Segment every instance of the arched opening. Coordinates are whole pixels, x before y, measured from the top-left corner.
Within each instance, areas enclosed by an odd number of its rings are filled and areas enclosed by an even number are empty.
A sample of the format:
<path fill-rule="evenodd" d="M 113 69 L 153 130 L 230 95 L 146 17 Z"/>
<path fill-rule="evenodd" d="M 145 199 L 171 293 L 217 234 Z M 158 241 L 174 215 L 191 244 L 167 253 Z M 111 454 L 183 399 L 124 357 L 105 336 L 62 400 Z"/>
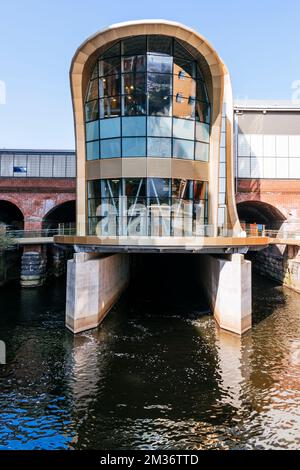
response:
<path fill-rule="evenodd" d="M 24 217 L 21 211 L 16 205 L 11 202 L 3 200 L 0 200 L 0 227 L 5 227 L 12 230 L 23 230 L 24 226 Z"/>
<path fill-rule="evenodd" d="M 73 201 L 68 201 L 63 203 L 56 206 L 47 213 L 43 219 L 43 229 L 56 229 L 61 224 L 68 224 L 72 225 L 75 224 L 76 218 L 76 203 L 73 199 Z"/>
<path fill-rule="evenodd" d="M 252 224 L 259 224 L 264 225 L 266 229 L 273 230 L 279 230 L 282 225 L 286 219 L 284 215 L 275 207 L 269 204 L 259 201 L 246 201 L 238 204 L 237 207 L 239 218 L 241 223 Z"/>

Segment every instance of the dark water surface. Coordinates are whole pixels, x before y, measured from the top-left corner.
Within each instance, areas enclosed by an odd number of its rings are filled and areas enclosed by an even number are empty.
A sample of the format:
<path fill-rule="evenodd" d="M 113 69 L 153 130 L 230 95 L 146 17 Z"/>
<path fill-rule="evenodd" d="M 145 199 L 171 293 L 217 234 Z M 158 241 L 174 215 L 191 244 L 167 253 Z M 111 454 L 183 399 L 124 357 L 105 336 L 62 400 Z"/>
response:
<path fill-rule="evenodd" d="M 0 367 L 0 449 L 255 449 L 297 449 L 300 444 L 300 341 L 300 295 L 257 277 L 254 283 L 254 328 L 242 338 L 219 330 L 211 316 L 202 313 L 207 309 L 204 301 L 199 300 L 199 294 L 170 285 L 157 291 L 156 286 L 147 283 L 147 288 L 141 291 L 136 285 L 110 313 L 99 329 L 73 336 L 64 328 L 65 280 L 61 279 L 38 289 L 22 290 L 15 283 L 0 289 L 0 338 L 7 343 L 8 364 Z M 170 276 L 176 277 L 176 272 L 169 272 Z"/>

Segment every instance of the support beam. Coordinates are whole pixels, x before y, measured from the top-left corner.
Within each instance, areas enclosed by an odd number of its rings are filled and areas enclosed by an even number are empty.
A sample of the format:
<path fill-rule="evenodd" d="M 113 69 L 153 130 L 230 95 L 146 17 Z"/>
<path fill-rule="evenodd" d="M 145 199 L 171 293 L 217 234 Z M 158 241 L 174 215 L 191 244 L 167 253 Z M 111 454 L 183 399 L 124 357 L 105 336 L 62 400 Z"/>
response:
<path fill-rule="evenodd" d="M 235 333 L 241 335 L 251 328 L 252 324 L 252 311 L 251 262 L 245 260 L 243 255 L 239 254 L 228 255 L 230 256 L 219 257 L 208 255 L 200 255 L 198 258 L 198 267 L 201 277 L 201 283 L 205 291 L 215 318 L 221 328 Z"/>
<path fill-rule="evenodd" d="M 129 256 L 125 254 L 119 254 L 99 256 L 100 255 L 89 253 L 76 253 L 73 259 L 68 261 L 67 274 L 66 322 L 66 326 L 74 333 L 76 333 L 96 327 L 101 323 L 107 313 L 117 300 L 128 285 L 130 272 L 129 267 Z"/>

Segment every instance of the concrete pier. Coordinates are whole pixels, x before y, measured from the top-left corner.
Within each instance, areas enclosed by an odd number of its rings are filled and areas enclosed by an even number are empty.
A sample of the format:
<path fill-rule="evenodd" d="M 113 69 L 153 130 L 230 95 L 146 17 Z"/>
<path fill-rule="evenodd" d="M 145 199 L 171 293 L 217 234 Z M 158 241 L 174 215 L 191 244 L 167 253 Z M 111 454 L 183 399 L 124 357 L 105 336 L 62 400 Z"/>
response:
<path fill-rule="evenodd" d="M 238 254 L 231 255 L 220 257 L 209 255 L 203 255 L 199 256 L 197 262 L 202 284 L 216 320 L 221 328 L 241 335 L 250 329 L 252 325 L 252 315 L 251 262 L 245 260 L 243 255 Z"/>
<path fill-rule="evenodd" d="M 128 285 L 130 273 L 129 264 L 129 256 L 125 254 L 102 255 L 90 253 L 76 253 L 73 259 L 68 261 L 67 274 L 66 324 L 66 325 L 73 333 L 77 333 L 86 330 L 97 327 Z"/>

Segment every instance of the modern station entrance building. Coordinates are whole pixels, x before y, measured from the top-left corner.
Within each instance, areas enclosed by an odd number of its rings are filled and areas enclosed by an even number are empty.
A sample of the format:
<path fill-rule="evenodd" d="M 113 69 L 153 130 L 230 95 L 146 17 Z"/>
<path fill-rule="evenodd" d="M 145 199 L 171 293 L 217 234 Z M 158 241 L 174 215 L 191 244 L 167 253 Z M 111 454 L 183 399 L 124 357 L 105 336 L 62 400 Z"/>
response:
<path fill-rule="evenodd" d="M 73 261 L 69 263 L 67 299 L 67 326 L 74 332 L 97 326 L 129 281 L 128 252 L 154 251 L 191 252 L 199 254 L 199 267 L 214 314 L 222 327 L 241 334 L 251 327 L 251 286 L 250 263 L 244 260 L 243 255 L 251 245 L 264 245 L 267 241 L 245 238 L 240 226 L 234 196 L 233 115 L 232 93 L 229 72 L 216 51 L 202 36 L 181 24 L 159 20 L 145 20 L 114 25 L 90 38 L 79 47 L 73 59 L 70 73 L 75 123 L 77 163 L 77 234 L 73 237 L 57 237 L 57 242 L 73 244 L 77 252 Z"/>
<path fill-rule="evenodd" d="M 214 49 L 198 34 L 178 24 L 156 21 L 147 21 L 115 25 L 91 38 L 80 47 L 73 60 L 71 74 L 77 145 L 78 187 L 78 230 L 81 235 L 126 235 L 132 232 L 134 225 L 132 220 L 138 213 L 141 217 L 140 235 L 190 236 L 201 233 L 210 236 L 217 235 L 220 229 L 228 228 L 238 234 L 239 228 L 232 188 L 232 137 L 233 115 L 232 96 L 229 76 L 225 66 Z M 109 224 L 100 223 L 106 212 L 111 216 Z M 185 218 L 185 226 L 180 222 L 180 218 Z"/>

